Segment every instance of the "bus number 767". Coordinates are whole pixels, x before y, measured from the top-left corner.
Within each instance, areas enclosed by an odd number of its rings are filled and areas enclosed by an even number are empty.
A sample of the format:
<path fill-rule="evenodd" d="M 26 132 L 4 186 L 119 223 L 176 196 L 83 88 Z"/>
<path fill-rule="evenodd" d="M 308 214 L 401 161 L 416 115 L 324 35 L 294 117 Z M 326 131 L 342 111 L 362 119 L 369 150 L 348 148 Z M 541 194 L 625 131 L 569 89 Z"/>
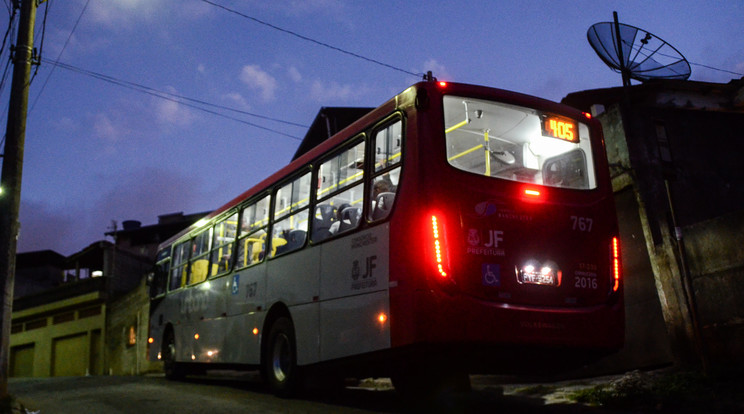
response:
<path fill-rule="evenodd" d="M 572 229 L 584 232 L 591 232 L 592 229 L 593 219 L 589 217 L 585 217 L 571 216 L 572 225 Z"/>

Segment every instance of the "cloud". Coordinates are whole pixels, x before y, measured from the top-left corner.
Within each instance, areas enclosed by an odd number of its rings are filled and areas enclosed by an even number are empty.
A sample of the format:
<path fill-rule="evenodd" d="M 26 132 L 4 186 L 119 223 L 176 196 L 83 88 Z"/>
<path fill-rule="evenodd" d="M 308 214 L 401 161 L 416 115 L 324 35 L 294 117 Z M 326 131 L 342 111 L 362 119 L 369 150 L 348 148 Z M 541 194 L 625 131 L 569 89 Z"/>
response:
<path fill-rule="evenodd" d="M 68 246 L 77 233 L 75 223 L 75 217 L 71 212 L 59 211 L 44 203 L 26 200 L 21 200 L 19 219 L 21 226 L 17 248 L 18 253 L 42 250 L 54 250 L 63 254 L 70 254 Z"/>
<path fill-rule="evenodd" d="M 275 99 L 275 94 L 277 87 L 277 82 L 275 78 L 263 70 L 257 65 L 247 65 L 243 67 L 239 79 L 250 88 L 253 89 L 259 90 L 264 101 L 270 101 Z"/>
<path fill-rule="evenodd" d="M 180 0 L 175 8 L 171 2 L 160 0 L 107 0 L 90 2 L 86 12 L 86 18 L 90 18 L 96 24 L 116 29 L 131 29 L 143 23 L 157 23 L 163 14 L 174 15 L 179 19 L 195 20 L 202 18 L 207 14 L 213 12 L 214 8 L 200 1 L 194 0 Z"/>
<path fill-rule="evenodd" d="M 423 72 L 425 73 L 429 71 L 432 71 L 433 76 L 441 80 L 454 79 L 443 64 L 439 63 L 436 59 L 431 58 L 424 62 L 423 67 Z"/>
<path fill-rule="evenodd" d="M 310 97 L 316 101 L 326 103 L 329 101 L 347 101 L 364 94 L 362 89 L 348 84 L 346 85 L 342 85 L 335 82 L 331 82 L 326 84 L 316 79 L 311 86 Z"/>
<path fill-rule="evenodd" d="M 194 201 L 204 196 L 199 193 L 202 184 L 199 179 L 159 168 L 152 167 L 129 171 L 125 174 L 101 177 L 101 182 L 106 183 L 106 188 L 102 184 L 99 195 L 93 195 L 91 199 L 79 200 L 80 205 L 52 205 L 41 202 L 22 200 L 20 212 L 21 231 L 18 241 L 18 252 L 25 252 L 43 250 L 53 250 L 64 255 L 73 254 L 94 242 L 105 239 L 105 233 L 110 231 L 113 219 L 120 225 L 123 220 L 139 220 L 145 225 L 156 224 L 158 216 L 182 211 L 186 214 L 201 212 L 192 210 Z"/>
<path fill-rule="evenodd" d="M 296 67 L 293 66 L 287 69 L 290 79 L 296 83 L 298 83 L 302 81 L 302 76 L 299 71 Z"/>
<path fill-rule="evenodd" d="M 156 118 L 158 122 L 167 126 L 185 127 L 189 125 L 193 122 L 194 118 L 192 111 L 185 106 L 172 100 L 158 98 L 154 101 Z M 169 86 L 165 88 L 167 92 L 174 94 L 178 94 L 175 88 Z"/>
<path fill-rule="evenodd" d="M 236 108 L 246 110 L 250 109 L 250 106 L 243 96 L 239 93 L 233 92 L 223 95 L 223 99 L 229 101 L 233 107 L 238 107 Z"/>
<path fill-rule="evenodd" d="M 124 129 L 122 127 L 115 125 L 114 121 L 110 118 L 108 114 L 102 113 L 94 115 L 93 126 L 93 131 L 97 138 L 109 143 L 114 143 L 120 141 L 125 133 Z"/>

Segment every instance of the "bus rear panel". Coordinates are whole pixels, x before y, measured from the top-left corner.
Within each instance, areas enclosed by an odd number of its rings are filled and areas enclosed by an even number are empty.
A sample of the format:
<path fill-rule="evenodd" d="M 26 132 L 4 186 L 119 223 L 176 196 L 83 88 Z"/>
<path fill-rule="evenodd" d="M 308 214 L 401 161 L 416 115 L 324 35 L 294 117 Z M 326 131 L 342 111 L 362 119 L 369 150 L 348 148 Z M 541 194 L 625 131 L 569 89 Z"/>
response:
<path fill-rule="evenodd" d="M 624 319 L 618 235 L 615 210 L 599 124 L 582 113 L 538 99 L 460 85 L 431 86 L 426 93 L 431 103 L 425 125 L 409 126 L 410 159 L 403 180 L 419 173 L 413 196 L 402 182 L 401 199 L 391 223 L 391 280 L 404 280 L 391 290 L 393 344 L 425 356 L 430 351 L 470 367 L 468 371 L 533 373 L 574 368 L 622 348 L 624 337 Z M 396 326 L 396 309 L 403 320 Z M 418 246 L 421 254 L 414 253 L 409 246 Z M 407 293 L 395 294 L 396 288 Z"/>

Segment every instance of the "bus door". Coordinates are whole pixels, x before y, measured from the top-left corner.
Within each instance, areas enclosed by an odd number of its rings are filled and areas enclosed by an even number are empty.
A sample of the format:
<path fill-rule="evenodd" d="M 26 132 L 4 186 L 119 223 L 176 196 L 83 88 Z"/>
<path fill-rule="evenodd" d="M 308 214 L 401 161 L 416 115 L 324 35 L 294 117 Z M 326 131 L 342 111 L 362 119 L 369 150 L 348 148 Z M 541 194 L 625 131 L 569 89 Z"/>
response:
<path fill-rule="evenodd" d="M 389 222 L 376 227 L 325 243 L 320 246 L 321 254 L 321 287 L 320 328 L 321 360 L 327 360 L 383 349 L 390 348 L 389 310 Z"/>
<path fill-rule="evenodd" d="M 227 321 L 225 351 L 229 360 L 250 364 L 260 364 L 260 331 L 266 310 L 266 266 L 261 263 L 266 259 L 267 247 L 267 232 L 270 196 L 266 195 L 254 202 L 250 203 L 242 209 L 238 228 L 236 254 L 234 272 L 227 276 L 225 283 L 227 287 L 226 294 L 228 323 Z"/>

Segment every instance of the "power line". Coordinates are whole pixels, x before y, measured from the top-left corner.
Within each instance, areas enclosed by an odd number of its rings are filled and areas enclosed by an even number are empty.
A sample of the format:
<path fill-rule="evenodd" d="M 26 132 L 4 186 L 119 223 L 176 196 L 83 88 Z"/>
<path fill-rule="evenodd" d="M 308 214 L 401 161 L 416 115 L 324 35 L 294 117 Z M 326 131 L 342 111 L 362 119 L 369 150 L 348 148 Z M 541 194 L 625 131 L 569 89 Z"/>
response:
<path fill-rule="evenodd" d="M 655 54 L 669 58 L 677 58 L 677 56 L 670 55 L 660 52 L 651 53 L 643 52 L 641 47 L 635 45 L 623 39 L 623 44 L 627 45 L 632 49 L 630 50 L 636 51 L 636 54 L 641 54 L 645 57 L 648 58 Z M 688 64 L 703 67 L 709 69 L 727 73 L 740 76 L 744 76 L 744 73 L 740 73 L 728 70 L 718 68 L 711 66 L 693 62 L 688 61 Z M 687 59 L 683 57 L 683 59 Z"/>
<path fill-rule="evenodd" d="M 330 49 L 372 63 L 410 75 L 418 77 L 424 76 L 424 73 L 416 73 L 370 58 L 364 56 L 314 39 L 264 21 L 227 7 L 208 0 L 200 0 L 203 2 L 226 11 L 255 22 L 301 39 Z"/>
<path fill-rule="evenodd" d="M 78 17 L 65 42 L 57 57 L 56 61 L 59 61 L 61 57 L 68 45 L 84 14 L 88 7 L 90 0 L 87 0 Z M 47 85 L 53 73 L 56 66 L 53 66 L 52 70 L 50 71 L 32 104 L 29 110 L 30 114 L 34 109 L 36 104 L 41 96 Z M 45 18 L 46 21 L 46 15 Z"/>
<path fill-rule="evenodd" d="M 207 113 L 215 115 L 251 126 L 260 129 L 288 137 L 297 140 L 301 140 L 302 138 L 231 116 L 212 110 L 205 108 L 204 106 L 237 113 L 284 124 L 298 127 L 307 128 L 308 126 L 292 122 L 270 117 L 211 103 L 201 100 L 159 90 L 136 83 L 123 80 L 99 73 L 77 67 L 61 62 L 48 61 L 43 59 L 44 62 L 54 66 L 91 77 L 103 81 L 173 102 Z"/>

